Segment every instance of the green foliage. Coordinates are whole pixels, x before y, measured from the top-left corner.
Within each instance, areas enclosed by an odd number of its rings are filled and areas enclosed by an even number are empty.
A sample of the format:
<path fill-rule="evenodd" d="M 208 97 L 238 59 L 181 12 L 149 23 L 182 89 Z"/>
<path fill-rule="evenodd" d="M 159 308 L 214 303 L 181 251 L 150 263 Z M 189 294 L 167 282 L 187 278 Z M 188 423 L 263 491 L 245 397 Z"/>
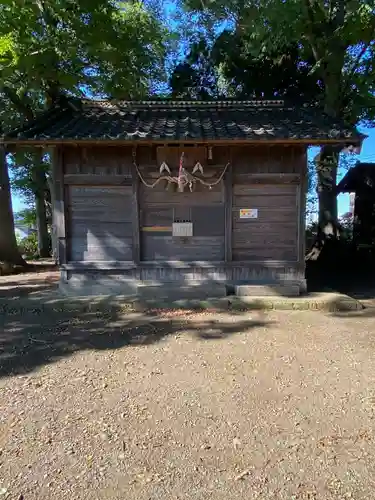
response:
<path fill-rule="evenodd" d="M 31 234 L 24 238 L 20 239 L 17 243 L 21 254 L 26 256 L 26 258 L 30 260 L 31 259 L 36 258 L 38 255 L 38 241 L 37 234 L 36 232 L 32 232 Z"/>
<path fill-rule="evenodd" d="M 219 69 L 214 60 L 212 46 L 210 46 L 210 41 L 201 36 L 191 43 L 189 51 L 184 61 L 176 66 L 169 80 L 169 84 L 172 92 L 172 96 L 176 98 L 194 98 L 205 99 L 214 97 L 218 98 L 221 94 L 219 79 Z"/>
<path fill-rule="evenodd" d="M 48 155 L 44 155 L 40 164 L 35 165 L 35 157 L 34 152 L 22 149 L 10 157 L 10 170 L 11 184 L 13 192 L 23 200 L 29 207 L 33 207 L 35 202 L 35 193 L 38 187 L 36 184 L 33 174 L 33 167 L 38 168 L 46 174 L 48 174 L 50 169 L 50 159 Z M 47 202 L 50 199 L 50 195 L 48 191 L 44 194 Z"/>
<path fill-rule="evenodd" d="M 209 22 L 230 20 L 233 28 L 231 37 L 240 38 L 241 43 L 236 45 L 237 58 L 252 56 L 255 60 L 274 59 L 273 55 L 288 53 L 291 47 L 298 51 L 299 69 L 308 70 L 303 79 L 311 77 L 312 90 L 322 89 L 315 96 L 329 113 L 343 118 L 352 123 L 356 123 L 360 119 L 374 120 L 375 100 L 374 94 L 375 76 L 375 19 L 373 2 L 362 0 L 353 0 L 349 1 L 335 0 L 328 2 L 321 0 L 288 0 L 287 2 L 279 0 L 186 0 L 185 5 L 190 9 L 206 16 Z M 294 54 L 290 60 L 296 59 Z"/>
<path fill-rule="evenodd" d="M 14 215 L 15 222 L 19 223 L 27 227 L 35 227 L 36 225 L 36 212 L 34 207 L 32 208 L 27 208 L 22 210 L 18 212 Z"/>
<path fill-rule="evenodd" d="M 149 92 L 152 80 L 164 78 L 164 58 L 169 34 L 154 13 L 141 2 L 113 2 L 109 0 L 46 0 L 42 1 L 26 0 L 21 3 L 17 0 L 9 0 L 0 6 L 0 91 L 5 99 L 18 111 L 16 119 L 32 117 L 36 111 L 48 105 L 64 93 L 80 96 L 87 93 L 102 94 L 112 97 L 139 97 Z M 5 125 L 14 121 L 8 117 L 7 107 L 5 104 L 0 111 L 5 119 Z"/>

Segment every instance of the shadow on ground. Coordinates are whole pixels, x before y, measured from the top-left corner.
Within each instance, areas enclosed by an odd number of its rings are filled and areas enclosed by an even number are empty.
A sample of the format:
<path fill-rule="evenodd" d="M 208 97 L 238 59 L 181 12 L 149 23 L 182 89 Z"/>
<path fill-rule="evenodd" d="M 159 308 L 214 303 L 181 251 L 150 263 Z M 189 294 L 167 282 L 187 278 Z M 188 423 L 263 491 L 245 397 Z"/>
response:
<path fill-rule="evenodd" d="M 375 307 L 372 306 L 368 307 L 365 306 L 364 309 L 360 310 L 346 311 L 335 311 L 331 313 L 331 315 L 337 318 L 359 318 L 357 319 L 364 318 L 362 319 L 370 318 L 374 318 L 375 320 Z"/>
<path fill-rule="evenodd" d="M 59 273 L 54 263 L 42 261 L 42 262 L 30 264 L 26 269 L 18 270 L 19 272 L 3 276 L 0 277 L 0 299 L 11 299 L 16 300 L 20 297 L 26 297 L 32 294 L 46 295 L 55 291 L 58 285 Z"/>
<path fill-rule="evenodd" d="M 206 341 L 223 339 L 234 334 L 243 334 L 256 327 L 270 325 L 262 311 L 251 314 L 244 312 L 234 312 L 219 319 L 209 312 L 169 310 L 152 310 L 144 312 L 126 311 L 119 306 L 113 306 L 107 311 L 71 311 L 54 309 L 53 305 L 49 307 L 40 307 L 40 301 L 29 299 L 27 309 L 20 309 L 15 301 L 10 301 L 0 315 L 0 376 L 23 374 L 77 352 L 87 350 L 105 350 L 158 343 L 168 336 L 181 332 L 194 336 L 197 340 Z"/>
<path fill-rule="evenodd" d="M 40 280 L 34 279 L 36 280 L 28 280 L 27 283 L 20 284 L 19 282 L 15 281 L 9 281 L 4 285 L 0 285 L 0 299 L 4 299 L 3 298 L 16 300 L 20 297 L 27 297 L 34 293 L 48 293 L 53 292 L 53 290 L 57 289 L 57 285 L 47 282 L 43 282 Z"/>

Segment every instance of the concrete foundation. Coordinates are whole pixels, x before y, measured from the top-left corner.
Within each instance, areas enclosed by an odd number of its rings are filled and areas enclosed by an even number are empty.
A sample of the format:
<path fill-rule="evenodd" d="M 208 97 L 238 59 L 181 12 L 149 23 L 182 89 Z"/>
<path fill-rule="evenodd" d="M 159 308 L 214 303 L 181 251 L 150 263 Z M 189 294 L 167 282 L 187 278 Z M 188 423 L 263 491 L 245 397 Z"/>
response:
<path fill-rule="evenodd" d="M 271 296 L 296 297 L 306 292 L 306 282 L 303 271 L 295 268 L 279 268 L 227 266 L 202 266 L 184 264 L 174 267 L 136 266 L 120 269 L 113 268 L 105 269 L 98 269 L 87 267 L 80 269 L 66 269 L 61 270 L 60 290 L 65 294 L 75 296 L 117 295 L 146 298 L 198 299 L 209 297 L 223 297 L 231 295 L 240 297 L 255 296 Z"/>

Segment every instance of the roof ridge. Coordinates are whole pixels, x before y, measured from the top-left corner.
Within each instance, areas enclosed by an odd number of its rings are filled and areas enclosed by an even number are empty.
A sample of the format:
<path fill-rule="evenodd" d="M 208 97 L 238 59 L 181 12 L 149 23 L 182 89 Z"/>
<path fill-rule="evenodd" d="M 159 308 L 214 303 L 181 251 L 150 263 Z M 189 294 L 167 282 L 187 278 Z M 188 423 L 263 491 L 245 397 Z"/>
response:
<path fill-rule="evenodd" d="M 227 99 L 203 100 L 183 99 L 136 99 L 132 100 L 110 99 L 83 99 L 82 102 L 84 105 L 103 106 L 114 106 L 118 105 L 123 106 L 131 106 L 135 107 L 140 106 L 157 106 L 180 107 L 184 107 L 188 106 L 200 108 L 215 107 L 229 107 L 233 106 L 250 107 L 262 107 L 266 106 L 277 107 L 283 107 L 285 103 L 284 99 L 255 99 L 251 100 Z"/>

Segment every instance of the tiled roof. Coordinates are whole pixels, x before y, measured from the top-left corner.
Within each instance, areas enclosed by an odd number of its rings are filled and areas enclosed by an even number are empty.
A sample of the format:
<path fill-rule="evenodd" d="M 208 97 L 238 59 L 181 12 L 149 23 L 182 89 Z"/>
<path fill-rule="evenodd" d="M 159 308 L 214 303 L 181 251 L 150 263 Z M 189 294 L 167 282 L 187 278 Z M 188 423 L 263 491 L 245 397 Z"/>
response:
<path fill-rule="evenodd" d="M 349 170 L 338 184 L 336 188 L 337 194 L 342 193 L 347 193 L 361 191 L 365 189 L 374 190 L 375 184 L 375 163 L 364 163 L 358 162 L 355 166 L 349 169 Z"/>
<path fill-rule="evenodd" d="M 288 106 L 282 100 L 248 101 L 170 101 L 166 100 L 140 101 L 109 101 L 85 100 L 71 102 L 71 104 L 57 107 L 43 114 L 33 122 L 6 135 L 4 142 L 39 142 L 48 143 L 64 141 L 149 141 L 213 141 L 217 140 L 280 141 L 330 141 L 359 143 L 363 137 L 354 129 L 331 119 L 315 108 Z"/>

